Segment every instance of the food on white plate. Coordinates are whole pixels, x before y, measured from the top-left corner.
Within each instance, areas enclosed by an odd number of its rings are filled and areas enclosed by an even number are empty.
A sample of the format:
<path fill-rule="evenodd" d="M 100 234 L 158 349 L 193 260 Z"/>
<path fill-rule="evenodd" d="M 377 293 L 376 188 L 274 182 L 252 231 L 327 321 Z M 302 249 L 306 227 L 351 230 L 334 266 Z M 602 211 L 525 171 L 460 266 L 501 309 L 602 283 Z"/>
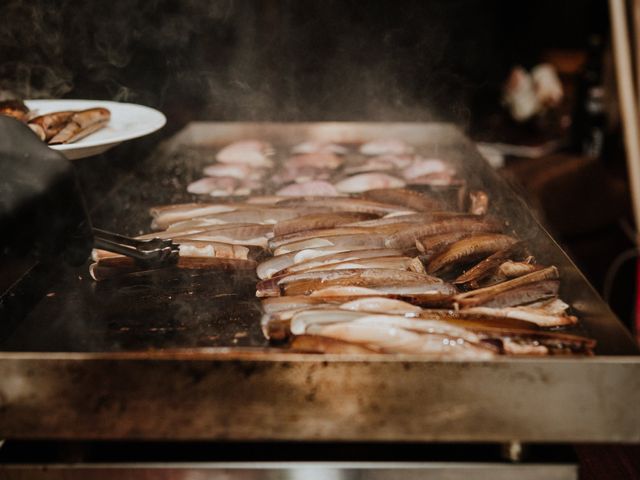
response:
<path fill-rule="evenodd" d="M 28 125 L 40 139 L 52 145 L 72 143 L 81 139 L 105 127 L 110 120 L 111 114 L 108 109 L 99 107 L 78 111 L 64 111 L 47 113 L 28 120 Z"/>

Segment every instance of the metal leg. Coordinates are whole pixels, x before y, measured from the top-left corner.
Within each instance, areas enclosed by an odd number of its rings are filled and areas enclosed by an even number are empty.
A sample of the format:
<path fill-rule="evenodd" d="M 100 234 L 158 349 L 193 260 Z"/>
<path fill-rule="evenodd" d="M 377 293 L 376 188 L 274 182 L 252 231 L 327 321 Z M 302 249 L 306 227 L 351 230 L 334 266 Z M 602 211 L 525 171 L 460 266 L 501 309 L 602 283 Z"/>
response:
<path fill-rule="evenodd" d="M 501 455 L 507 460 L 514 463 L 521 462 L 526 453 L 526 449 L 524 445 L 519 441 L 515 440 L 508 443 L 502 445 L 502 450 Z"/>

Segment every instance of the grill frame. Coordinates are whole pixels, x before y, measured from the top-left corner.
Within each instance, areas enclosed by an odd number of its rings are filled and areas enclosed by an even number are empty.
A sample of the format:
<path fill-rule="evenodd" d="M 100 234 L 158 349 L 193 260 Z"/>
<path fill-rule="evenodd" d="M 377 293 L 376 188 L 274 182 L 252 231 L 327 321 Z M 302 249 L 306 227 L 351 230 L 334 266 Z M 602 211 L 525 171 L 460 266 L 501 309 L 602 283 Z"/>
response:
<path fill-rule="evenodd" d="M 195 122 L 164 143 L 111 193 L 109 201 L 94 213 L 102 227 L 132 235 L 148 221 L 145 208 L 161 201 L 179 201 L 183 195 L 170 182 L 153 192 L 145 171 L 174 171 L 184 147 L 213 148 L 244 138 L 260 137 L 279 145 L 291 145 L 304 140 L 327 140 L 353 144 L 377 137 L 397 137 L 455 163 L 472 188 L 489 190 L 496 215 L 516 220 L 510 226 L 525 239 L 539 262 L 558 265 L 562 276 L 561 297 L 573 305 L 582 322 L 581 332 L 598 339 L 597 356 L 589 358 L 562 357 L 531 359 L 499 358 L 488 362 L 436 361 L 413 356 L 353 356 L 285 354 L 256 341 L 238 349 L 225 342 L 212 348 L 175 345 L 158 349 L 128 349 L 102 345 L 74 348 L 41 339 L 39 343 L 29 339 L 29 317 L 18 335 L 11 336 L 0 354 L 0 401 L 4 414 L 0 420 L 0 434 L 7 438 L 160 439 L 243 440 L 491 442 L 640 442 L 640 420 L 630 406 L 640 404 L 640 356 L 629 334 L 566 255 L 507 184 L 487 165 L 470 141 L 455 127 L 445 124 L 392 123 L 229 123 Z M 30 321 L 44 321 L 42 305 Z M 138 185 L 144 195 L 131 196 Z"/>

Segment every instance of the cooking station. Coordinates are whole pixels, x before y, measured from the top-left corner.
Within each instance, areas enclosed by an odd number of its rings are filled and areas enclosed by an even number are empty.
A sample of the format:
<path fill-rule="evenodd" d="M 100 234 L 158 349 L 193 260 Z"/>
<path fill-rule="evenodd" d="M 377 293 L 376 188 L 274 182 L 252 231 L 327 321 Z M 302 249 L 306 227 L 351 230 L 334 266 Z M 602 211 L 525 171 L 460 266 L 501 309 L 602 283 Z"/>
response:
<path fill-rule="evenodd" d="M 640 419 L 633 407 L 640 404 L 640 357 L 632 338 L 559 246 L 536 220 L 527 206 L 489 166 L 466 137 L 452 125 L 437 123 L 227 123 L 195 122 L 164 142 L 111 192 L 91 215 L 95 227 L 133 236 L 150 231 L 148 209 L 154 205 L 194 201 L 185 189 L 223 145 L 246 138 L 259 138 L 283 147 L 309 140 L 354 144 L 381 137 L 399 138 L 415 146 L 421 154 L 450 161 L 470 186 L 489 192 L 492 213 L 504 218 L 542 264 L 558 266 L 561 277 L 560 294 L 581 322 L 568 331 L 596 339 L 595 356 L 501 357 L 486 361 L 443 360 L 414 355 L 358 355 L 292 353 L 282 346 L 268 344 L 260 329 L 261 306 L 255 295 L 255 273 L 169 268 L 96 282 L 91 279 L 86 265 L 78 269 L 59 265 L 53 274 L 43 266 L 35 267 L 2 296 L 5 307 L 0 358 L 1 437 L 7 439 L 7 463 L 1 467 L 7 478 L 30 478 L 45 464 L 62 478 L 105 478 L 125 471 L 134 477 L 164 465 L 167 479 L 218 473 L 225 478 L 310 478 L 320 470 L 323 478 L 507 478 L 576 478 L 576 467 L 566 445 L 577 443 L 640 443 Z M 52 441 L 75 445 L 74 453 L 111 440 L 137 442 L 130 452 L 158 443 L 159 457 L 105 456 L 93 464 L 83 455 L 25 459 L 24 450 L 44 448 Z M 196 454 L 179 456 L 189 445 Z M 237 452 L 269 452 L 257 457 Z M 48 285 L 37 278 L 50 278 Z"/>

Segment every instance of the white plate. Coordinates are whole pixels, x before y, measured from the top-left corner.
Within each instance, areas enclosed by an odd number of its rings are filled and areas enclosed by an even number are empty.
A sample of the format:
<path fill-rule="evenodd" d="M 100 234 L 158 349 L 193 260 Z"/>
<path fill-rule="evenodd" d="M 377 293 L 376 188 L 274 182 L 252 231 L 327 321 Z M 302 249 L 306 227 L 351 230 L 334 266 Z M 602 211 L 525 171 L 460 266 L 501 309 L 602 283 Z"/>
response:
<path fill-rule="evenodd" d="M 111 119 L 106 127 L 74 143 L 49 146 L 53 149 L 60 151 L 69 159 L 78 159 L 100 154 L 122 142 L 144 136 L 156 131 L 164 126 L 166 122 L 166 118 L 160 111 L 144 106 L 135 104 L 93 100 L 62 100 L 28 100 L 24 102 L 29 109 L 34 111 L 39 115 L 57 111 L 72 110 L 80 110 L 97 107 L 103 107 L 109 109 L 111 113 Z"/>

